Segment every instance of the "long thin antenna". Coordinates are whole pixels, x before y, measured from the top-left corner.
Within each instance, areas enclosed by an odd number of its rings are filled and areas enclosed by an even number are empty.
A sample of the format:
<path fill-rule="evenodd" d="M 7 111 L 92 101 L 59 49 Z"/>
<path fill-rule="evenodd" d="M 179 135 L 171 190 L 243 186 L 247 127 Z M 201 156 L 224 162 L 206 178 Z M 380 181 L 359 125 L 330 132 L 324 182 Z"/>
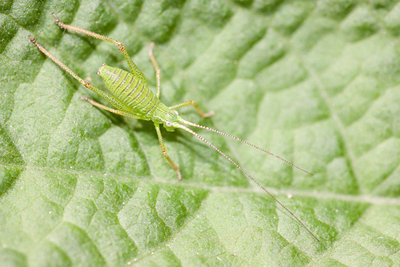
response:
<path fill-rule="evenodd" d="M 180 122 L 184 123 L 184 124 L 199 128 L 200 128 L 213 132 L 223 136 L 228 137 L 234 140 L 238 141 L 242 143 L 250 146 L 260 151 L 279 159 L 280 160 L 293 167 L 307 174 L 312 175 L 314 175 L 312 173 L 302 168 L 274 153 L 270 152 L 251 143 L 247 141 L 241 139 L 235 136 L 220 131 L 206 126 L 200 125 L 181 119 Z"/>
<path fill-rule="evenodd" d="M 230 162 L 237 168 L 248 178 L 252 181 L 266 193 L 277 203 L 284 209 L 303 227 L 316 241 L 320 242 L 320 241 L 317 237 L 299 218 L 280 201 L 261 184 L 254 178 L 243 168 L 237 163 L 227 155 L 224 153 L 209 141 L 195 132 L 188 128 L 182 125 L 178 127 L 190 133 L 205 143 L 210 147 L 220 154 L 227 160 Z"/>

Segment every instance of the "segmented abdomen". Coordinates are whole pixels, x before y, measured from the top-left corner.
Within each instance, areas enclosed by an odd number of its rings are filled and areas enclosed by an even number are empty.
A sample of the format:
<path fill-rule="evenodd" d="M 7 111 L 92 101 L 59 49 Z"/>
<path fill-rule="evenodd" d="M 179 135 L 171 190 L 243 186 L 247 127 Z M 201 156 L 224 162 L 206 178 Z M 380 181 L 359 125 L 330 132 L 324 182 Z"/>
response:
<path fill-rule="evenodd" d="M 103 66 L 99 71 L 101 76 L 106 84 L 110 92 L 117 98 L 126 105 L 134 110 L 135 112 L 145 116 L 150 116 L 156 108 L 160 101 L 155 95 L 149 88 L 146 80 L 137 77 L 130 73 L 120 69 L 107 66 Z"/>

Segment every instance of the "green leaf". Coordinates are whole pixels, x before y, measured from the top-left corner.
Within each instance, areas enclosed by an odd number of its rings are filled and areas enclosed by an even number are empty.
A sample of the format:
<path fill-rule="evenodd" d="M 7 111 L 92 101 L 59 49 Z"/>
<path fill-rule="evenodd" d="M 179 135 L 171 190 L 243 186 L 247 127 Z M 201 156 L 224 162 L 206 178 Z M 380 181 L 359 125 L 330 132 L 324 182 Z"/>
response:
<path fill-rule="evenodd" d="M 81 1 L 51 0 L 47 1 L 7 0 L 0 3 L 0 262 L 5 266 L 296 266 L 312 265 L 383 266 L 400 265 L 400 104 L 400 2 L 384 0 L 356 1 L 333 0 L 309 1 L 243 0 L 221 1 L 214 0 L 162 1 L 121 0 L 115 1 Z M 109 36 L 123 42 L 135 62 L 145 74 L 151 87 L 155 89 L 155 74 L 147 53 L 148 43 L 156 42 L 154 52 L 162 71 L 162 101 L 170 106 L 194 98 L 205 111 L 214 110 L 216 115 L 210 119 L 200 119 L 192 108 L 182 109 L 182 116 L 188 120 L 231 133 L 280 155 L 315 174 L 310 176 L 246 146 L 202 130 L 197 131 L 231 156 L 301 219 L 320 238 L 319 244 L 286 212 L 227 161 L 197 139 L 181 131 L 163 132 L 168 154 L 181 168 L 183 180 L 179 183 L 175 173 L 161 153 L 152 123 L 122 118 L 98 109 L 79 99 L 82 95 L 109 104 L 86 89 L 29 43 L 30 35 L 84 79 L 91 78 L 93 85 L 106 89 L 96 73 L 102 63 L 126 69 L 127 65 L 116 46 L 86 36 L 62 30 L 53 23 L 52 11 L 64 22 Z"/>

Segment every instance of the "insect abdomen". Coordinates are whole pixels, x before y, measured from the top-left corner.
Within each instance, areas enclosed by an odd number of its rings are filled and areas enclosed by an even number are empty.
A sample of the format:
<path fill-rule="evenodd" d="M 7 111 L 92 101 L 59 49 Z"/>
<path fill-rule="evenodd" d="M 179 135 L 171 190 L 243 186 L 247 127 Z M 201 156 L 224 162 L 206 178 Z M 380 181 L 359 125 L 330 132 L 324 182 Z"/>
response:
<path fill-rule="evenodd" d="M 149 88 L 146 80 L 135 76 L 130 73 L 120 69 L 104 65 L 99 69 L 99 74 L 103 79 L 107 86 L 109 90 L 114 96 L 120 100 L 126 105 L 131 108 L 136 112 L 146 116 L 151 114 L 156 108 L 159 102 L 158 98 L 154 94 Z"/>

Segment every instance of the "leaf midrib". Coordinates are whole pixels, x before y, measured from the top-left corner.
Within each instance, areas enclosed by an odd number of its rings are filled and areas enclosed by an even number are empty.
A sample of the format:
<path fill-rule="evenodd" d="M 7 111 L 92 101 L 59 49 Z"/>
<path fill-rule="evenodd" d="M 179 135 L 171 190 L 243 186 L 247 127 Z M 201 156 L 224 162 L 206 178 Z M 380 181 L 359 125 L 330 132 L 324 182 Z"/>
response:
<path fill-rule="evenodd" d="M 91 175 L 104 176 L 106 173 L 108 179 L 115 178 L 120 181 L 122 180 L 126 181 L 126 178 L 138 179 L 137 182 L 145 182 L 151 184 L 174 186 L 177 186 L 185 188 L 193 188 L 218 193 L 253 193 L 262 195 L 266 195 L 262 190 L 255 186 L 251 187 L 219 186 L 211 186 L 197 183 L 182 181 L 180 182 L 175 179 L 166 180 L 157 176 L 149 175 L 144 176 L 115 174 L 116 173 L 93 171 L 95 170 L 86 171 L 72 170 L 53 167 L 47 167 L 31 165 L 13 164 L 0 162 L 0 167 L 10 167 L 28 170 L 50 171 L 64 173 L 62 174 L 81 175 L 89 174 Z M 265 188 L 275 195 L 285 195 L 289 198 L 296 197 L 308 197 L 320 200 L 329 199 L 333 200 L 346 201 L 358 203 L 378 205 L 389 205 L 400 206 L 400 198 L 392 197 L 383 197 L 366 194 L 355 195 L 345 194 L 326 192 L 327 191 L 319 192 L 314 190 L 294 189 L 290 188 L 284 189 L 280 189 L 269 187 Z M 144 181 L 145 178 L 152 178 L 148 181 Z"/>

